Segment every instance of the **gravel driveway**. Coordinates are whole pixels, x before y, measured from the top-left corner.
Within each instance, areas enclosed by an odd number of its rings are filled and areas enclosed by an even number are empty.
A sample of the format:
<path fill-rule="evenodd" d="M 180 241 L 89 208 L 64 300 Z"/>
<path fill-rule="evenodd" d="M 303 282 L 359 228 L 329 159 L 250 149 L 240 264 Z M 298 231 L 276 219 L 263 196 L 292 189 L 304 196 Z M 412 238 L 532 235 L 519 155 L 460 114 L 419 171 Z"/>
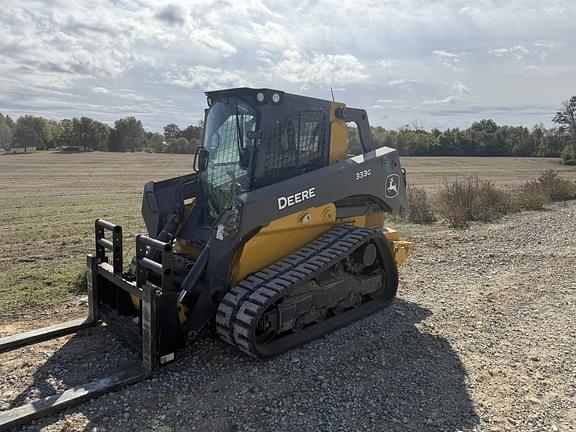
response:
<path fill-rule="evenodd" d="M 415 254 L 401 270 L 402 281 L 397 302 L 384 311 L 275 359 L 261 363 L 238 353 L 209 334 L 182 352 L 179 359 L 153 378 L 22 428 L 26 430 L 163 431 L 388 431 L 506 431 L 576 431 L 576 202 L 545 211 L 516 214 L 493 224 L 480 224 L 462 232 L 440 226 L 400 225 L 404 236 L 416 242 Z M 69 337 L 0 355 L 0 410 L 110 373 L 138 359 L 101 327 Z M 53 318 L 56 322 L 68 313 L 77 313 L 78 305 L 71 305 L 67 312 L 60 309 Z M 5 333 L 9 322 L 0 326 Z"/>

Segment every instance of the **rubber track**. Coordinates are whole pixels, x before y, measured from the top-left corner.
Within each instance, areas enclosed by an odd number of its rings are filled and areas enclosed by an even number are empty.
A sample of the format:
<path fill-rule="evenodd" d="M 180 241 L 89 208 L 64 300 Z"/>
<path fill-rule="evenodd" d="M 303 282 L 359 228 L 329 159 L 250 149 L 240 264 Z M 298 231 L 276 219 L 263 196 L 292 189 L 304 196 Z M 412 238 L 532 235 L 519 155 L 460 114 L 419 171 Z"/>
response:
<path fill-rule="evenodd" d="M 370 229 L 347 226 L 338 226 L 329 231 L 310 244 L 272 265 L 250 276 L 233 287 L 224 297 L 219 307 L 216 317 L 217 331 L 223 340 L 255 358 L 269 357 L 306 342 L 369 313 L 383 306 L 383 304 L 371 305 L 363 311 L 347 312 L 341 315 L 350 315 L 350 320 L 345 317 L 332 318 L 334 326 L 327 325 L 327 321 L 311 326 L 319 329 L 311 335 L 302 337 L 302 341 L 288 344 L 270 352 L 263 352 L 254 341 L 255 327 L 262 314 L 283 296 L 295 285 L 305 282 L 333 266 L 371 238 L 383 236 L 380 232 Z M 288 336 L 284 336 L 277 339 L 298 338 L 298 333 Z"/>

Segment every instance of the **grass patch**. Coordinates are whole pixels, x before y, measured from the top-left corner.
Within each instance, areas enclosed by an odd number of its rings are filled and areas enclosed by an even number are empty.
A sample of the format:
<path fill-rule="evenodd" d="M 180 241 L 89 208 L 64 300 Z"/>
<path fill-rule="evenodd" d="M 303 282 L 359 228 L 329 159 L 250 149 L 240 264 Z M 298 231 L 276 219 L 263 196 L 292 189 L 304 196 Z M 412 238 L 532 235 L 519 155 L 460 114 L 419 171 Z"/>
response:
<path fill-rule="evenodd" d="M 62 261 L 39 261 L 32 263 L 25 263 L 14 265 L 0 273 L 0 313 L 23 308 L 35 308 L 57 304 L 65 299 L 86 290 L 86 276 L 85 261 L 79 260 L 66 259 Z"/>

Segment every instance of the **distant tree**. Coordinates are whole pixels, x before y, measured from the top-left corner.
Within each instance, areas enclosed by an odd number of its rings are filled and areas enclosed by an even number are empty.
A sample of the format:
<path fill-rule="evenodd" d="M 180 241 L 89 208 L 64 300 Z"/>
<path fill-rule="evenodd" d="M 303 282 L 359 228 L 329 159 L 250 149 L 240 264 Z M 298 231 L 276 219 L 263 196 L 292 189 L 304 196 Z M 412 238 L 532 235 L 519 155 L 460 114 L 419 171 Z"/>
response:
<path fill-rule="evenodd" d="M 498 129 L 497 135 L 500 141 L 504 141 L 504 146 L 501 150 L 501 154 L 510 154 L 516 156 L 527 156 L 534 155 L 535 149 L 533 138 L 530 134 L 530 132 L 526 127 L 518 126 L 503 126 Z"/>
<path fill-rule="evenodd" d="M 87 137 L 89 131 L 91 119 L 85 117 L 79 118 L 72 118 L 71 145 L 77 147 L 83 147 L 86 152 L 90 146 Z"/>
<path fill-rule="evenodd" d="M 180 132 L 179 136 L 185 138 L 190 141 L 195 141 L 193 140 L 199 141 L 202 139 L 203 127 L 199 125 L 199 126 L 190 125 Z"/>
<path fill-rule="evenodd" d="M 110 131 L 109 148 L 110 151 L 139 151 L 143 149 L 145 142 L 145 132 L 141 122 L 133 117 L 125 117 L 116 121 L 114 129 Z"/>
<path fill-rule="evenodd" d="M 576 96 L 572 96 L 569 101 L 563 103 L 561 111 L 557 112 L 553 119 L 554 122 L 560 125 L 559 130 L 560 135 L 565 138 L 565 145 L 562 151 L 562 156 L 563 160 L 576 160 Z"/>
<path fill-rule="evenodd" d="M 167 152 L 170 153 L 189 154 L 193 153 L 198 144 L 198 141 L 189 141 L 185 138 L 181 137 L 177 138 L 167 145 Z"/>
<path fill-rule="evenodd" d="M 445 131 L 438 136 L 438 153 L 443 155 L 454 156 L 459 155 L 461 151 L 460 146 L 460 133 L 459 129 L 455 128 L 456 129 L 449 129 Z"/>
<path fill-rule="evenodd" d="M 474 152 L 478 155 L 494 156 L 506 154 L 506 150 L 504 144 L 503 135 L 498 133 L 498 126 L 492 119 L 484 119 L 472 124 L 472 126 L 465 131 L 465 136 L 474 147 Z"/>
<path fill-rule="evenodd" d="M 11 120 L 9 116 L 3 116 L 0 112 L 0 148 L 9 148 L 11 145 L 14 133 L 14 124 L 12 120 Z"/>
<path fill-rule="evenodd" d="M 95 150 L 106 151 L 110 133 L 110 129 L 107 125 L 87 117 L 81 117 L 80 119 L 76 118 L 72 119 L 71 144 L 75 146 L 82 146 L 84 151 L 91 150 Z"/>
<path fill-rule="evenodd" d="M 49 143 L 47 144 L 47 148 L 55 148 L 60 140 L 63 133 L 62 121 L 52 120 L 48 120 L 48 127 L 50 131 L 50 135 L 51 139 Z"/>
<path fill-rule="evenodd" d="M 18 126 L 27 128 L 31 129 L 35 132 L 36 140 L 34 144 L 38 149 L 46 149 L 51 141 L 52 141 L 51 132 L 49 125 L 48 120 L 42 117 L 38 117 L 29 115 L 25 115 L 18 118 L 16 122 L 16 126 L 18 129 Z"/>
<path fill-rule="evenodd" d="M 116 128 L 112 128 L 110 132 L 109 140 L 108 145 L 108 151 L 113 152 L 124 152 L 128 149 L 122 146 L 122 142 L 120 140 L 119 134 Z"/>
<path fill-rule="evenodd" d="M 70 119 L 64 119 L 59 122 L 60 124 L 60 132 L 55 140 L 56 146 L 64 147 L 73 145 L 74 138 L 73 121 Z"/>
<path fill-rule="evenodd" d="M 164 151 L 164 136 L 159 133 L 150 132 L 146 132 L 146 143 L 145 147 L 150 151 L 157 153 L 160 153 Z"/>
<path fill-rule="evenodd" d="M 553 129 L 546 130 L 546 135 L 549 146 L 551 150 L 550 156 L 560 156 L 562 151 L 564 147 L 564 142 L 563 138 L 557 129 L 553 128 Z"/>
<path fill-rule="evenodd" d="M 8 115 L 7 114 L 4 118 L 5 121 L 8 127 L 10 127 L 13 131 L 15 128 L 15 123 L 13 119 Z"/>
<path fill-rule="evenodd" d="M 15 128 L 14 137 L 14 143 L 15 147 L 24 148 L 25 152 L 31 147 L 35 147 L 39 141 L 38 135 L 34 129 L 23 124 L 19 124 L 17 123 Z"/>
<path fill-rule="evenodd" d="M 106 151 L 109 140 L 111 129 L 108 125 L 94 120 L 92 131 L 90 137 L 92 144 L 93 150 L 102 151 Z"/>
<path fill-rule="evenodd" d="M 171 123 L 165 126 L 164 127 L 164 135 L 165 141 L 169 144 L 173 142 L 176 138 L 180 137 L 181 131 L 179 127 L 175 124 Z"/>

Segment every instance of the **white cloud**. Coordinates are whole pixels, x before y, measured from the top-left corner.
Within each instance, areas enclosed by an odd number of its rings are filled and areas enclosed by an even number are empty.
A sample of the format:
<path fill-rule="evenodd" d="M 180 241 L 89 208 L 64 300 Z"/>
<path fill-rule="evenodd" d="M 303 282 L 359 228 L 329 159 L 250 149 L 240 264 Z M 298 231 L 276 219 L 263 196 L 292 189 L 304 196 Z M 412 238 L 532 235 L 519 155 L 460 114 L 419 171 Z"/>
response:
<path fill-rule="evenodd" d="M 385 85 L 393 87 L 409 88 L 409 87 L 420 82 L 419 80 L 411 79 L 394 79 L 396 80 L 391 80 L 386 82 Z"/>
<path fill-rule="evenodd" d="M 92 90 L 95 93 L 105 94 L 109 94 L 110 92 L 109 90 L 103 87 L 93 87 Z"/>
<path fill-rule="evenodd" d="M 540 0 L 479 1 L 407 0 L 400 2 L 321 0 L 299 3 L 282 0 L 238 0 L 231 2 L 212 0 L 85 0 L 3 0 L 0 10 L 0 112 L 45 112 L 57 117 L 94 114 L 107 121 L 113 117 L 140 112 L 146 125 L 157 130 L 170 120 L 180 123 L 197 121 L 205 103 L 202 90 L 243 85 L 268 86 L 319 97 L 329 97 L 328 87 L 347 89 L 341 99 L 351 105 L 376 109 L 370 120 L 392 127 L 418 121 L 431 126 L 463 125 L 478 115 L 490 115 L 489 108 L 515 104 L 545 109 L 570 97 L 569 89 L 576 88 L 576 60 L 570 48 L 576 45 L 572 18 L 576 13 L 576 2 L 561 0 L 543 6 Z M 521 110 L 495 110 L 493 115 L 519 122 L 534 120 Z M 450 108 L 452 117 L 437 115 L 443 107 Z M 481 112 L 470 107 L 485 106 Z"/>
<path fill-rule="evenodd" d="M 466 54 L 465 52 L 455 53 L 444 50 L 436 50 L 432 52 L 435 55 L 442 58 L 446 58 L 450 59 L 459 60 L 462 56 Z"/>
<path fill-rule="evenodd" d="M 464 51 L 457 53 L 444 50 L 434 50 L 433 55 L 440 61 L 442 65 L 451 70 L 455 72 L 462 72 L 463 68 L 457 66 L 457 65 L 467 53 Z"/>
<path fill-rule="evenodd" d="M 199 65 L 192 67 L 185 71 L 168 71 L 163 74 L 163 79 L 164 83 L 188 89 L 205 90 L 215 90 L 230 87 L 236 87 L 247 86 L 250 84 L 245 80 L 247 73 L 226 71 L 219 68 L 212 68 Z"/>
<path fill-rule="evenodd" d="M 552 49 L 557 49 L 565 45 L 565 43 L 560 41 L 539 40 L 533 42 L 533 46 L 541 48 Z"/>
<path fill-rule="evenodd" d="M 452 96 L 448 96 L 445 98 L 441 99 L 427 100 L 423 102 L 422 101 L 422 105 L 437 105 L 451 103 L 455 103 L 459 101 L 459 98 L 456 96 L 450 95 Z"/>
<path fill-rule="evenodd" d="M 448 104 L 457 104 L 465 102 L 471 102 L 477 99 L 471 96 L 472 92 L 470 88 L 461 82 L 459 81 L 454 81 L 450 86 L 450 92 L 451 94 L 443 98 L 427 100 L 423 101 L 422 104 L 424 106 L 430 106 Z"/>
<path fill-rule="evenodd" d="M 283 52 L 282 59 L 274 69 L 274 73 L 279 77 L 287 81 L 300 84 L 322 84 L 326 86 L 337 84 L 337 85 L 361 82 L 367 80 L 368 76 L 365 70 L 365 66 L 354 56 L 350 54 L 328 54 L 314 53 L 306 55 L 294 50 L 287 50 Z"/>
<path fill-rule="evenodd" d="M 515 46 L 504 48 L 499 48 L 489 49 L 488 52 L 490 54 L 497 57 L 501 57 L 506 55 L 510 55 L 517 60 L 522 60 L 525 56 L 531 52 L 528 48 L 523 45 L 515 45 Z"/>

